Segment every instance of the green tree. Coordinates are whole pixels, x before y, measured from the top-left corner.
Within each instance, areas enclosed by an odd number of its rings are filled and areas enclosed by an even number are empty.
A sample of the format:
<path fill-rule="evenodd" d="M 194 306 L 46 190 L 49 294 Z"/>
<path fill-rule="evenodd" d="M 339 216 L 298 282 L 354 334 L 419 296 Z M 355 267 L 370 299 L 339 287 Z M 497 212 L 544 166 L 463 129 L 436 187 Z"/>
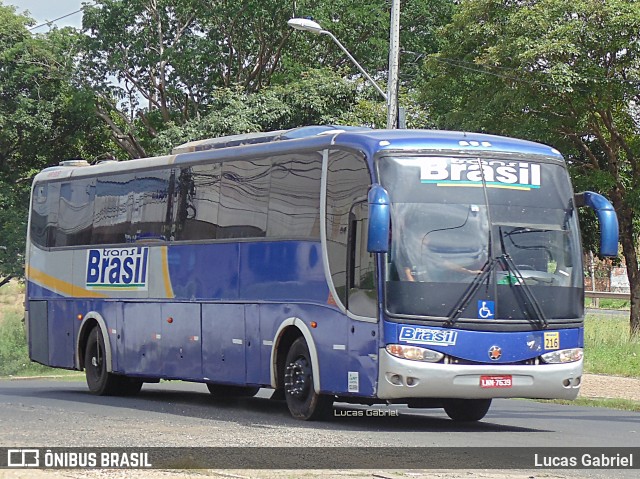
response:
<path fill-rule="evenodd" d="M 0 5 L 0 285 L 12 278 L 22 276 L 30 181 L 35 173 L 45 167 L 53 165 L 66 158 L 82 156 L 90 157 L 103 151 L 108 137 L 104 128 L 95 115 L 92 92 L 74 85 L 75 60 L 79 51 L 80 36 L 71 29 L 55 30 L 45 35 L 32 36 L 26 28 L 35 23 L 30 18 L 15 14 L 14 7 Z"/>
<path fill-rule="evenodd" d="M 286 41 L 292 33 L 285 23 L 291 15 L 293 2 L 289 5 L 273 0 L 246 0 L 238 2 L 199 0 L 100 0 L 85 9 L 83 28 L 87 38 L 84 65 L 86 79 L 99 96 L 97 104 L 98 115 L 109 125 L 115 140 L 131 158 L 146 156 L 153 140 L 164 127 L 171 125 L 181 125 L 201 118 L 216 102 L 215 89 L 240 87 L 244 91 L 253 92 L 268 84 L 280 61 Z"/>
<path fill-rule="evenodd" d="M 423 99 L 439 127 L 464 129 L 512 135 L 553 144 L 564 152 L 573 173 L 575 186 L 600 192 L 612 200 L 620 222 L 621 242 L 631 288 L 630 330 L 632 334 L 640 334 L 640 280 L 636 238 L 640 232 L 640 167 L 638 163 L 640 147 L 638 103 L 640 99 L 640 3 L 636 0 L 546 0 L 530 1 L 471 0 L 461 3 L 451 23 L 441 31 L 443 42 L 442 50 L 432 57 L 425 69 L 422 90 Z"/>
<path fill-rule="evenodd" d="M 200 118 L 189 121 L 181 125 L 173 124 L 163 131 L 159 133 L 152 146 L 152 153 L 157 154 L 165 154 L 178 144 L 199 139 L 251 132 L 294 128 L 301 125 L 345 123 L 350 112 L 356 107 L 357 101 L 356 85 L 344 79 L 332 70 L 324 69 L 305 72 L 298 81 L 285 85 L 276 85 L 264 88 L 254 93 L 248 93 L 239 88 L 233 89 L 218 89 L 213 92 L 207 113 Z"/>
<path fill-rule="evenodd" d="M 114 139 L 132 159 L 152 153 L 165 127 L 174 130 L 210 116 L 226 89 L 252 94 L 272 85 L 284 85 L 297 82 L 307 71 L 321 67 L 330 67 L 353 76 L 356 70 L 340 49 L 328 39 L 294 31 L 286 24 L 289 17 L 312 16 L 334 32 L 370 72 L 380 80 L 384 80 L 388 60 L 389 2 L 385 0 L 305 0 L 285 2 L 274 0 L 211 1 L 207 0 L 100 0 L 85 9 L 83 29 L 87 36 L 85 56 L 83 60 L 84 76 L 99 96 L 97 107 L 98 114 L 111 130 Z M 435 51 L 437 44 L 434 28 L 449 19 L 451 4 L 448 0 L 409 1 L 403 3 L 401 40 L 407 47 L 402 56 L 404 78 L 408 81 L 416 76 L 417 67 L 427 53 Z"/>

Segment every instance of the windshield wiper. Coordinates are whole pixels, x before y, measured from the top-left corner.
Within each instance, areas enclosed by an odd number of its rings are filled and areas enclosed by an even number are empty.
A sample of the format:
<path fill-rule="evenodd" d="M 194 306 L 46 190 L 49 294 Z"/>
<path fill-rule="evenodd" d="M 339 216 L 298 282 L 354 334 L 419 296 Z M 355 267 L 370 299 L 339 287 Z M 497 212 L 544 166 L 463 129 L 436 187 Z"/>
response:
<path fill-rule="evenodd" d="M 525 306 L 524 312 L 530 318 L 534 319 L 540 323 L 542 329 L 548 328 L 548 322 L 540 305 L 523 276 L 505 249 L 501 228 L 499 228 L 502 252 L 501 255 L 486 262 L 482 269 L 465 290 L 463 294 L 451 311 L 447 319 L 443 324 L 444 327 L 451 327 L 455 324 L 462 314 L 465 308 L 481 286 L 487 280 L 497 264 L 500 264 L 507 273 L 509 278 L 513 277 L 516 279 L 508 283 L 516 287 L 516 296 L 520 297 L 520 304 Z"/>
<path fill-rule="evenodd" d="M 523 298 L 524 302 L 520 300 L 520 304 L 525 306 L 524 312 L 528 316 L 538 321 L 541 325 L 542 329 L 548 328 L 548 322 L 541 307 L 519 269 L 515 264 L 510 256 L 506 251 L 504 243 L 504 237 L 501 226 L 498 229 L 502 252 L 502 255 L 498 258 L 503 267 L 507 272 L 509 279 L 512 275 L 516 277 L 515 285 L 520 287 L 515 289 L 517 296 Z"/>
<path fill-rule="evenodd" d="M 494 258 L 486 262 L 480 271 L 466 289 L 461 297 L 449 314 L 447 320 L 442 324 L 446 327 L 452 327 L 460 317 L 464 309 L 486 279 L 488 281 L 491 272 L 499 261 Z"/>

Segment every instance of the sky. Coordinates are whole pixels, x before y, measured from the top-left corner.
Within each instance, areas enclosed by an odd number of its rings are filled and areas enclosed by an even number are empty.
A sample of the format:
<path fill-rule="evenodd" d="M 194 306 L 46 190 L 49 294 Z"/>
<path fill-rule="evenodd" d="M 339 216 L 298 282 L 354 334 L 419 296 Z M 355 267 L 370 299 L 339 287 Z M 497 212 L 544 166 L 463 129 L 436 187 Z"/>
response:
<path fill-rule="evenodd" d="M 22 13 L 27 9 L 29 12 L 29 16 L 35 19 L 38 25 L 55 19 L 76 11 L 81 8 L 83 2 L 90 3 L 90 0 L 1 0 L 4 5 L 12 5 L 17 7 L 17 13 Z M 72 26 L 77 28 L 81 28 L 82 16 L 82 11 L 55 22 L 58 27 Z M 33 30 L 34 33 L 43 33 L 47 31 L 47 25 Z"/>

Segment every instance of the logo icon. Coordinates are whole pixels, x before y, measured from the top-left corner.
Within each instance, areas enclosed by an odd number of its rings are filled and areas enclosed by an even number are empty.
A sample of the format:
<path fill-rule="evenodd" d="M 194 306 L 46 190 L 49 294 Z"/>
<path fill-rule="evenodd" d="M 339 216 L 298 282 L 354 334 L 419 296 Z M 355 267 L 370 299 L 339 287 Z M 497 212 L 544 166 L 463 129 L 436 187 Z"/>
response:
<path fill-rule="evenodd" d="M 489 349 L 488 353 L 489 357 L 492 361 L 496 361 L 500 359 L 502 355 L 502 351 L 500 347 L 495 345 Z"/>
<path fill-rule="evenodd" d="M 529 335 L 527 338 L 526 343 L 527 347 L 532 351 L 540 351 L 541 349 L 541 338 L 533 335 Z"/>
<path fill-rule="evenodd" d="M 403 342 L 410 342 L 427 345 L 452 346 L 456 344 L 458 332 L 450 330 L 440 330 L 411 327 L 402 327 L 400 333 L 399 340 Z"/>
<path fill-rule="evenodd" d="M 420 165 L 421 170 L 420 179 L 423 184 L 434 184 L 439 187 L 446 186 L 480 187 L 484 183 L 489 188 L 503 188 L 527 191 L 540 188 L 541 184 L 541 165 L 527 162 L 513 162 L 500 160 L 490 161 L 471 160 L 450 158 L 430 158 L 424 160 Z"/>
<path fill-rule="evenodd" d="M 7 449 L 7 467 L 39 467 L 40 463 L 39 458 L 40 453 L 38 449 Z"/>
<path fill-rule="evenodd" d="M 91 249 L 87 251 L 86 274 L 86 288 L 90 290 L 117 290 L 146 291 L 148 278 L 149 247 L 136 247 Z"/>
<path fill-rule="evenodd" d="M 495 301 L 478 301 L 478 309 L 477 313 L 479 319 L 494 319 L 495 315 Z"/>

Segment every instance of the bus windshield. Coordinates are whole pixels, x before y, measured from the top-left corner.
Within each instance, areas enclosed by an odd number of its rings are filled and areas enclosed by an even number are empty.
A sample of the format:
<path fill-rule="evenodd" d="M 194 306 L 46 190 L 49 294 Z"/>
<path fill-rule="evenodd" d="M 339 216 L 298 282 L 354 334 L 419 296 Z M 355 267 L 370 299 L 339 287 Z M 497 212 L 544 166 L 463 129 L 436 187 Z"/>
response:
<path fill-rule="evenodd" d="M 582 275 L 577 221 L 572 200 L 573 195 L 566 169 L 557 163 L 492 160 L 473 158 L 402 157 L 381 159 L 378 163 L 380 181 L 389 193 L 392 203 L 392 238 L 386 266 L 386 311 L 392 315 L 419 317 L 449 317 L 471 284 L 486 270 L 482 284 L 466 304 L 462 319 L 535 319 L 523 302 L 522 290 L 528 288 L 546 319 L 580 319 L 583 306 L 579 300 Z M 491 314 L 481 312 L 477 305 L 492 304 Z M 509 266 L 498 258 L 510 258 Z"/>

